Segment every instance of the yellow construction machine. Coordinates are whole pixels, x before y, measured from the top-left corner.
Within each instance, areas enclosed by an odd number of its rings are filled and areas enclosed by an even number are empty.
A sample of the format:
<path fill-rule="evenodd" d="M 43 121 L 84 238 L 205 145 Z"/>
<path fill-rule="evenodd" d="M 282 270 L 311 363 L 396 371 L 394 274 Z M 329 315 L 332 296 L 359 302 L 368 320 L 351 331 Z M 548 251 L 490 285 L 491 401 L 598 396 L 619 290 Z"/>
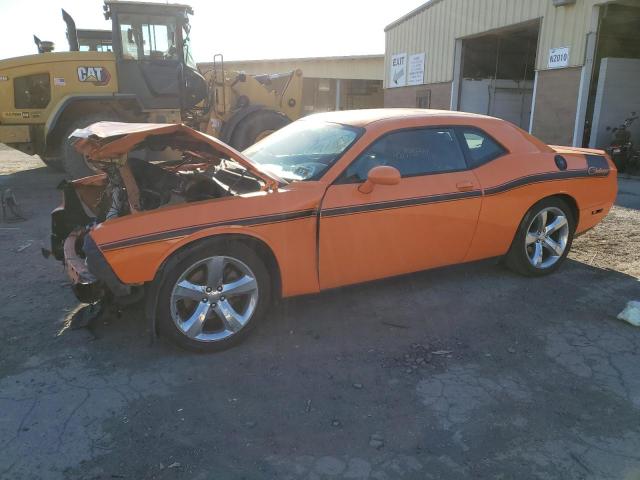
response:
<path fill-rule="evenodd" d="M 112 23 L 112 31 L 77 29 L 71 16 L 63 10 L 70 52 L 54 52 L 53 44 L 34 36 L 39 54 L 0 60 L 0 142 L 29 153 L 39 154 L 45 163 L 65 170 L 74 179 L 91 173 L 90 167 L 72 146 L 69 136 L 74 130 L 98 121 L 169 123 L 183 123 L 217 137 L 240 150 L 301 116 L 302 74 L 300 70 L 276 75 L 253 75 L 225 70 L 222 55 L 215 55 L 212 70 L 200 73 L 192 58 L 189 39 L 191 7 L 187 5 L 105 0 L 104 17 Z"/>

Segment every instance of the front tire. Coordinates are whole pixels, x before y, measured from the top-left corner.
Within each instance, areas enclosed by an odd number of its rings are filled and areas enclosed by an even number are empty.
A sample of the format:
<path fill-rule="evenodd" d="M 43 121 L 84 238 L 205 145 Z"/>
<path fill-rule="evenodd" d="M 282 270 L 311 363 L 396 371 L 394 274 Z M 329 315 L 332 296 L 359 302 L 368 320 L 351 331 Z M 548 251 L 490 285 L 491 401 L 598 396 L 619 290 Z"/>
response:
<path fill-rule="evenodd" d="M 205 353 L 223 350 L 241 342 L 264 316 L 269 306 L 271 298 L 271 280 L 265 264 L 255 252 L 242 243 L 219 240 L 209 240 L 197 246 L 169 268 L 159 289 L 157 318 L 160 331 L 181 347 L 193 351 Z"/>
<path fill-rule="evenodd" d="M 525 215 L 520 224 L 509 251 L 506 257 L 506 265 L 514 271 L 526 276 L 540 276 L 549 274 L 557 270 L 564 261 L 570 250 L 576 226 L 573 210 L 563 199 L 551 197 L 536 203 Z"/>

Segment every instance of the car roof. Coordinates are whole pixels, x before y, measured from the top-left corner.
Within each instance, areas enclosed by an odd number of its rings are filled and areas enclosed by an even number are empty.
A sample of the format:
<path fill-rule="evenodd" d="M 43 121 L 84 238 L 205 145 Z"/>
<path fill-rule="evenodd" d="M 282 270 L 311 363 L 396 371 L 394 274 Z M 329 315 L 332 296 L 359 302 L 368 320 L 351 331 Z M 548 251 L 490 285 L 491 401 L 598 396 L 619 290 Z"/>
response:
<path fill-rule="evenodd" d="M 421 119 L 445 123 L 450 120 L 458 120 L 462 118 L 472 119 L 499 120 L 494 117 L 471 113 L 445 110 L 424 109 L 410 108 L 382 108 L 376 109 L 350 110 L 320 113 L 311 115 L 305 118 L 349 125 L 359 127 L 364 127 L 374 122 L 387 122 L 394 123 L 399 120 L 408 119 Z"/>

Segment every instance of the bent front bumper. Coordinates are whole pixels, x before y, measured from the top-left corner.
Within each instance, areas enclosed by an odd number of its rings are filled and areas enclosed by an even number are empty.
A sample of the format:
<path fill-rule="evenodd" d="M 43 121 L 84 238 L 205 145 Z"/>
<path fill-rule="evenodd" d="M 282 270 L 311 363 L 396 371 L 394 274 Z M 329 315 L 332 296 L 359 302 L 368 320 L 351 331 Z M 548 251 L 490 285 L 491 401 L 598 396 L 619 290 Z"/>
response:
<path fill-rule="evenodd" d="M 124 297 L 131 294 L 131 287 L 122 283 L 115 274 L 92 238 L 82 230 L 74 230 L 64 241 L 63 249 L 64 257 L 63 261 L 66 273 L 72 281 L 72 285 L 75 295 L 81 302 L 90 303 L 100 300 L 110 291 L 115 297 Z M 78 246 L 82 242 L 83 259 L 78 252 Z"/>

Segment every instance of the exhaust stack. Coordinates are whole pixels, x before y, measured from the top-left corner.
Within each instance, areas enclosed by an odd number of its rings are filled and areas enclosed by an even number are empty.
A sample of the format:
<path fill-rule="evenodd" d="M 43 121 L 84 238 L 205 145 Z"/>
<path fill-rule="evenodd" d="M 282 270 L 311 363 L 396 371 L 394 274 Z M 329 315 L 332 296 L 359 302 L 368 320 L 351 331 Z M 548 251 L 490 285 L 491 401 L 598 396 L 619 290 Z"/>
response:
<path fill-rule="evenodd" d="M 63 9 L 61 9 L 64 22 L 66 23 L 67 29 L 66 35 L 69 43 L 69 51 L 79 51 L 79 45 L 76 28 L 75 22 L 71 16 Z"/>

